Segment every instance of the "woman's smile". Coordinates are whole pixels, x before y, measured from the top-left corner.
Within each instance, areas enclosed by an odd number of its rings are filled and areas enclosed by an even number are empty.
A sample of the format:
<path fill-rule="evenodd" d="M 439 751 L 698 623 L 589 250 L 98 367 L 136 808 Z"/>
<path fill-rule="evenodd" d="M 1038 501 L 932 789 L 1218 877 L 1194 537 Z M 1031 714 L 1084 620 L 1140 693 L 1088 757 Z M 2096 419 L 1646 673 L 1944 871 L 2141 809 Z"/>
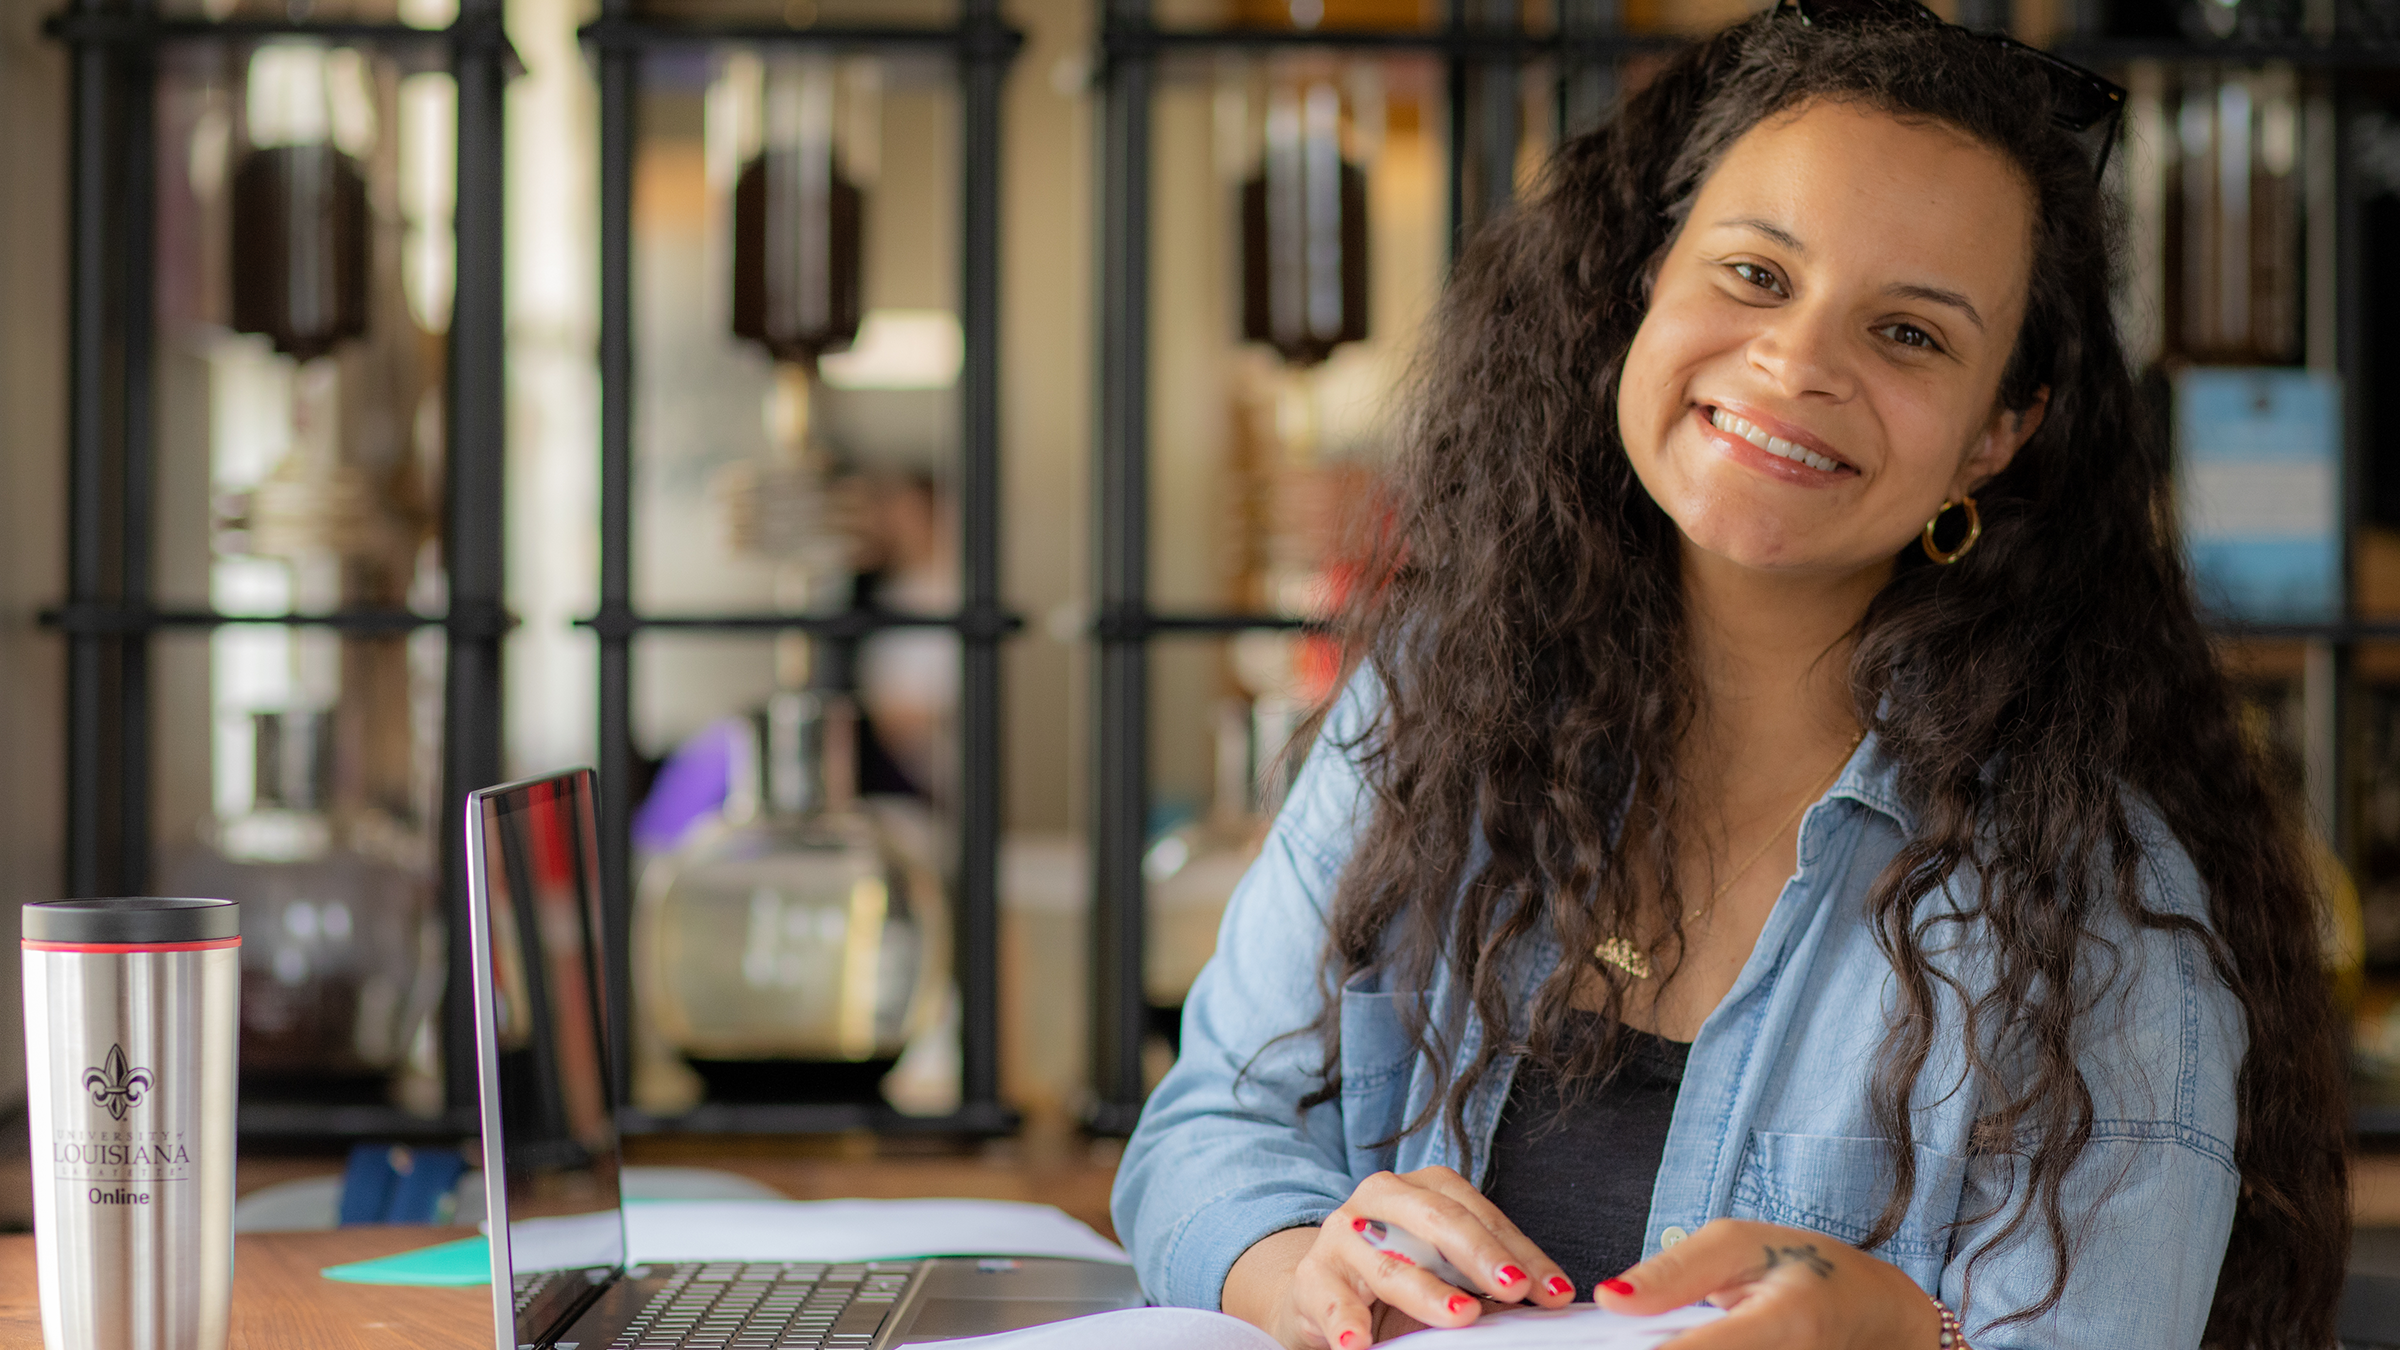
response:
<path fill-rule="evenodd" d="M 1700 405 L 1694 407 L 1694 415 L 1701 421 L 1704 433 L 1728 458 L 1778 479 L 1807 487 L 1827 486 L 1858 476 L 1860 472 L 1821 439 L 1793 425 L 1770 418 L 1755 408 L 1744 407 L 1739 413 L 1727 405 Z"/>

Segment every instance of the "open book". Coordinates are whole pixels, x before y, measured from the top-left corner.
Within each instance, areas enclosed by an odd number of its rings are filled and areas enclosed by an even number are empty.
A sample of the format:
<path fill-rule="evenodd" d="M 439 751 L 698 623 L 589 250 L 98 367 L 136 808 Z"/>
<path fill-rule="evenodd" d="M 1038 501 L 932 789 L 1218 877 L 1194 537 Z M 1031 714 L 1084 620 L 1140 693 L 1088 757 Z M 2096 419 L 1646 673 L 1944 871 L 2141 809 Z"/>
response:
<path fill-rule="evenodd" d="M 1379 1344 L 1397 1350 L 1535 1350 L 1548 1347 L 1575 1347 L 1579 1350 L 1646 1350 L 1663 1345 L 1680 1332 L 1723 1316 L 1718 1308 L 1694 1306 L 1648 1318 L 1631 1317 L 1579 1303 L 1561 1310 L 1517 1309 L 1488 1313 L 1468 1328 L 1420 1330 Z M 1223 1314 L 1192 1309 L 1154 1307 L 1093 1315 L 1008 1333 L 946 1342 L 944 1350 L 1116 1350 L 1137 1346 L 1147 1350 L 1282 1350 L 1277 1342 L 1249 1324 Z"/>

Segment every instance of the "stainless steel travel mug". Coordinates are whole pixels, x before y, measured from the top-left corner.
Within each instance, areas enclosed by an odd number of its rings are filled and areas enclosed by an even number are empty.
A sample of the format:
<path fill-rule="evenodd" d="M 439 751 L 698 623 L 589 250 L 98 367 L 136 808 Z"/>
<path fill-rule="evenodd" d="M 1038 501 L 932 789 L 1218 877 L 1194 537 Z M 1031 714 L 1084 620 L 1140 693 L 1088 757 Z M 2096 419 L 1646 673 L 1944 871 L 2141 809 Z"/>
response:
<path fill-rule="evenodd" d="M 227 1344 L 231 1277 L 239 959 L 238 905 L 220 899 L 129 898 L 35 902 L 22 909 L 22 960 L 39 1294 L 46 1350 L 223 1350 Z"/>

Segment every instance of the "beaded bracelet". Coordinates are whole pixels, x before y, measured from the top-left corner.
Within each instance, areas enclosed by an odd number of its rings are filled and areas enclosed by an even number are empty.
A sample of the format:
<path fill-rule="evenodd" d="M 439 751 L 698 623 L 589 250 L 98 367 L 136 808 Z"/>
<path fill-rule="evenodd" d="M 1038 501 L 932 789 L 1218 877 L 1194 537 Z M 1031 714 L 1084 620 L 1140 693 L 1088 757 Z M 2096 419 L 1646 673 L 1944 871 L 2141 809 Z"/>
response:
<path fill-rule="evenodd" d="M 1933 1298 L 1933 1303 L 1940 1319 L 1940 1337 L 1938 1343 L 1942 1350 L 1972 1350 L 1964 1336 L 1962 1325 L 1958 1316 L 1937 1298 Z"/>

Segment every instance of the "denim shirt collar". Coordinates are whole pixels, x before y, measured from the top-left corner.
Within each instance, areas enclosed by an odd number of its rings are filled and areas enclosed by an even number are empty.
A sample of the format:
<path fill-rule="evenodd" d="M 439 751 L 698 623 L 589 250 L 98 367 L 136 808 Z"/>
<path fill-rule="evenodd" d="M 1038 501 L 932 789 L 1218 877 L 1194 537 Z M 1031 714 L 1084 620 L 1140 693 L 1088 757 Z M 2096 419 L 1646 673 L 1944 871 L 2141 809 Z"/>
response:
<path fill-rule="evenodd" d="M 1825 798 L 1846 797 L 1883 814 L 1892 820 L 1904 837 L 1914 835 L 1916 816 L 1903 800 L 1898 785 L 1898 767 L 1882 750 L 1879 732 L 1869 729 L 1834 783 L 1825 793 Z"/>

